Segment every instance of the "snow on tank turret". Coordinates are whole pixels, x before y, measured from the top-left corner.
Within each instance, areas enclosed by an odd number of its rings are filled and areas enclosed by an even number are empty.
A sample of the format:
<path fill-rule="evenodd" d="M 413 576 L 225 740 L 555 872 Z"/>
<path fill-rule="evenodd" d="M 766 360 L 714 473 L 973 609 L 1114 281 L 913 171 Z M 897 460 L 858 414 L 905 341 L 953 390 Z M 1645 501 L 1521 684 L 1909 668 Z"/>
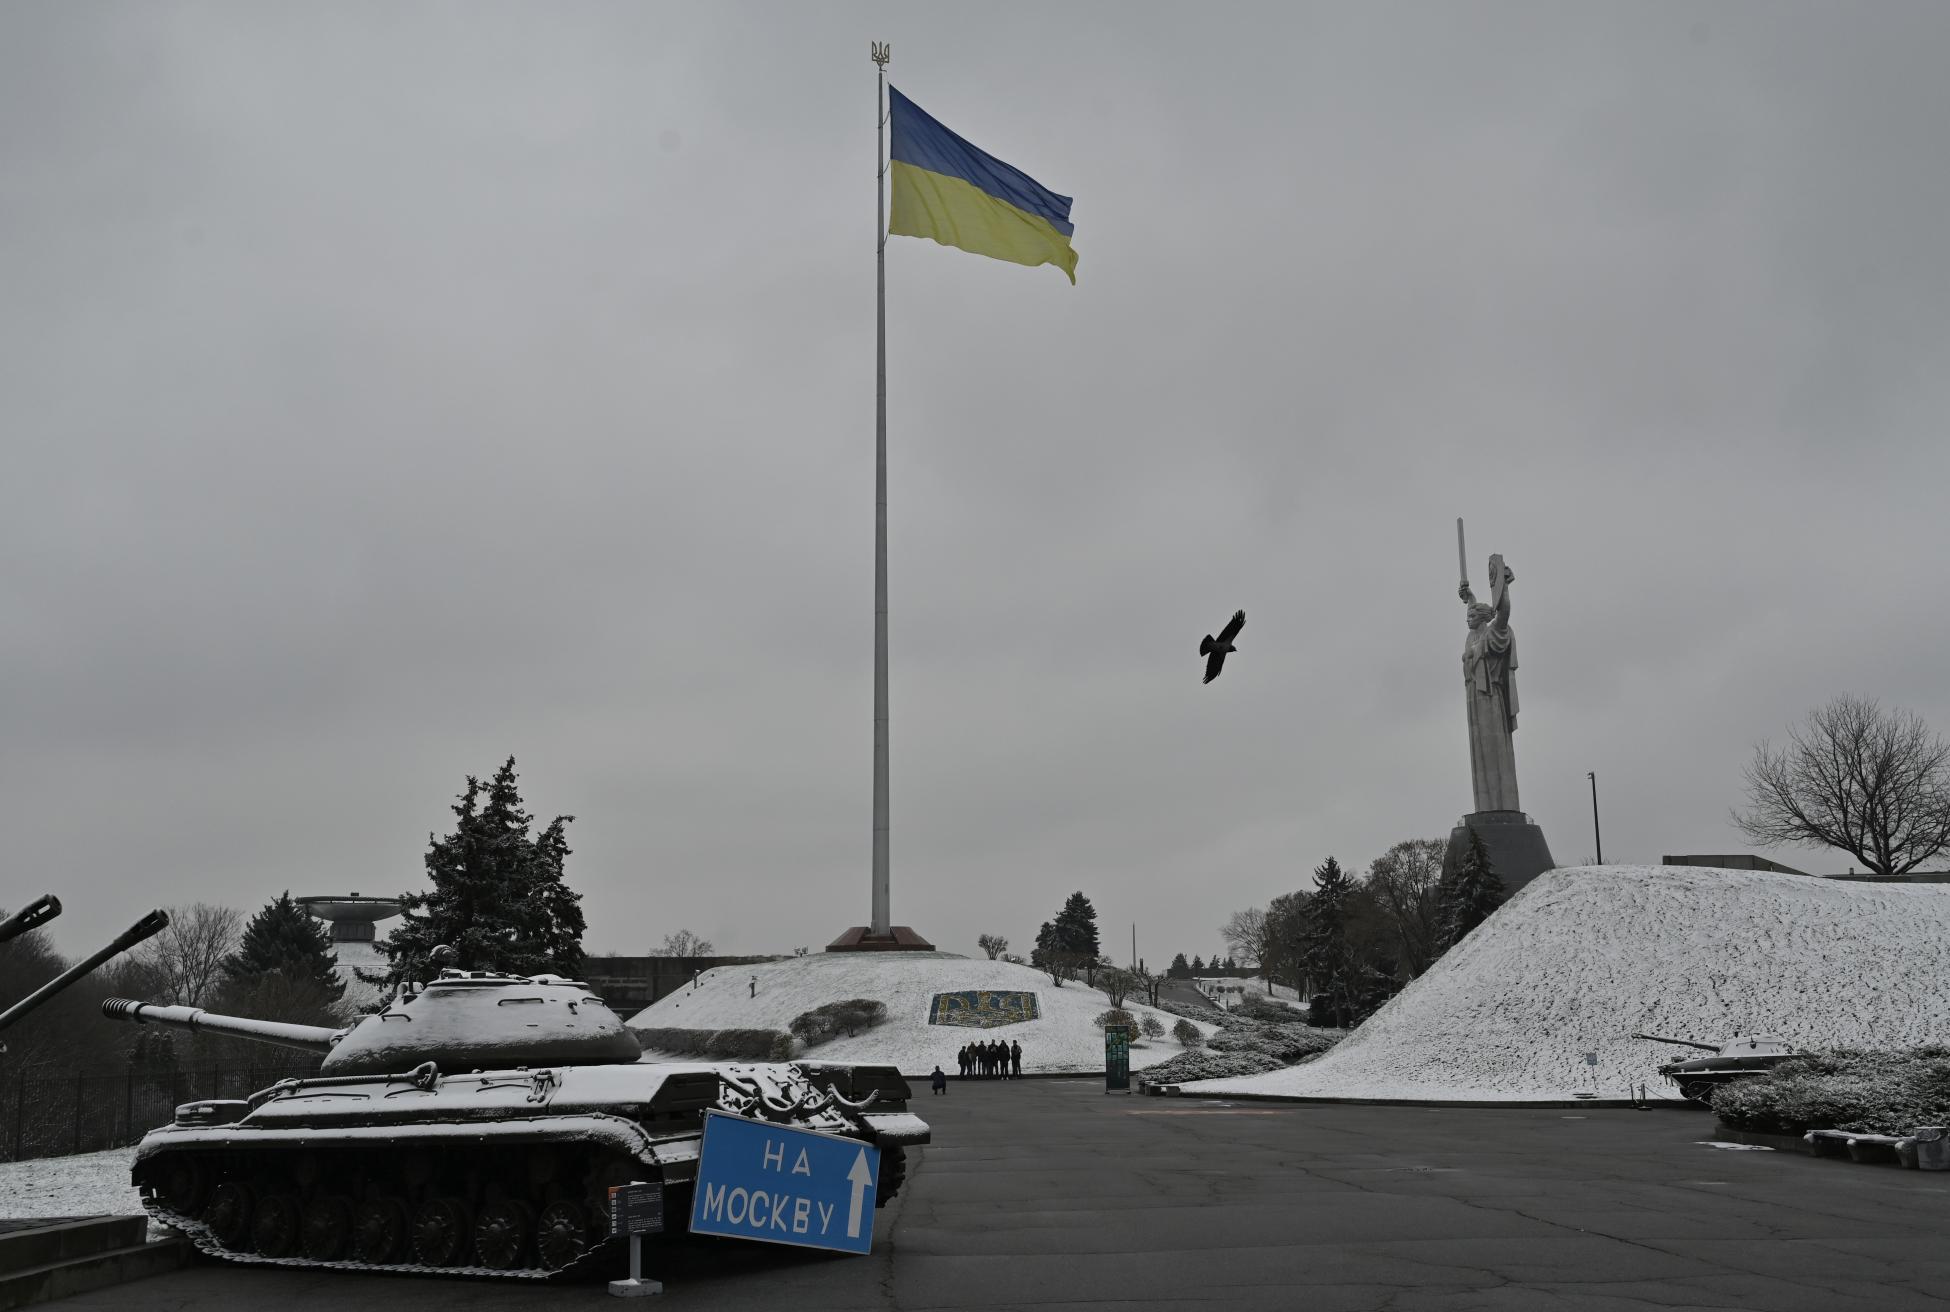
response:
<path fill-rule="evenodd" d="M 587 1265 L 605 1247 L 607 1189 L 634 1180 L 663 1183 L 668 1227 L 680 1228 L 688 1215 L 705 1112 L 715 1110 L 860 1140 L 881 1148 L 876 1206 L 891 1200 L 905 1179 L 904 1147 L 929 1141 L 928 1125 L 907 1111 L 910 1089 L 894 1067 L 801 1063 L 651 1063 L 620 1019 L 583 983 L 551 975 L 521 976 L 447 968 L 420 989 L 405 988 L 384 1010 L 342 1030 L 255 1020 L 110 998 L 102 1007 L 110 1018 L 241 1037 L 322 1054 L 319 1077 L 284 1080 L 243 1100 L 204 1100 L 181 1105 L 172 1125 L 149 1131 L 137 1148 L 131 1175 L 153 1217 L 186 1232 L 203 1251 L 232 1260 L 335 1268 L 544 1277 Z"/>

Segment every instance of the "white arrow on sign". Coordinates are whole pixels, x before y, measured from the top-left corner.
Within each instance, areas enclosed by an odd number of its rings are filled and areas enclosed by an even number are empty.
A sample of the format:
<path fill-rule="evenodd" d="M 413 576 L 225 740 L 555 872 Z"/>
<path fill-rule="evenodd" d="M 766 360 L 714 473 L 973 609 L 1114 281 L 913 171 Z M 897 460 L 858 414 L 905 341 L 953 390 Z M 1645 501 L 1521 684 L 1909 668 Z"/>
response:
<path fill-rule="evenodd" d="M 847 1177 L 852 1187 L 847 1232 L 848 1238 L 856 1238 L 860 1235 L 863 1199 L 866 1188 L 873 1183 L 873 1176 L 868 1167 L 864 1149 L 858 1152 L 856 1160 Z"/>

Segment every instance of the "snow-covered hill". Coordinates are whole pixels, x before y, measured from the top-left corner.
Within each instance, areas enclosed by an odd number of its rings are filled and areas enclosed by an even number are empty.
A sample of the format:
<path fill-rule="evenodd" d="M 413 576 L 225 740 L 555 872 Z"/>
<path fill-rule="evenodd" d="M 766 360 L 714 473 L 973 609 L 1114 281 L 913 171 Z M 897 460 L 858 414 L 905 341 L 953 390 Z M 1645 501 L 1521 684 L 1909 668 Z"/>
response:
<path fill-rule="evenodd" d="M 895 1064 L 905 1075 L 927 1074 L 937 1063 L 952 1076 L 956 1071 L 955 1053 L 968 1042 L 995 1039 L 1022 1044 L 1024 1072 L 1095 1072 L 1103 1069 L 1103 1038 L 1093 1019 L 1110 1005 L 1102 992 L 1073 981 L 1057 989 L 1046 974 L 1030 967 L 939 952 L 899 953 L 818 953 L 762 964 L 721 968 L 704 974 L 697 988 L 680 990 L 636 1014 L 629 1022 L 633 1029 L 668 1027 L 703 1030 L 738 1028 L 787 1030 L 793 1017 L 827 1003 L 853 998 L 873 998 L 887 1005 L 889 1020 L 860 1036 L 835 1038 L 803 1053 L 810 1058 Z M 1034 993 L 1040 1018 L 988 1029 L 928 1023 L 935 995 L 971 990 Z M 1130 1051 L 1131 1068 L 1140 1069 L 1177 1055 L 1182 1049 L 1168 1038 L 1146 1041 Z M 1155 1014 L 1169 1032 L 1178 1017 L 1128 1001 L 1125 1008 L 1138 1017 Z"/>
<path fill-rule="evenodd" d="M 1187 1085 L 1198 1092 L 1454 1100 L 1563 1099 L 1584 1091 L 1621 1099 L 1642 1081 L 1651 1096 L 1677 1097 L 1655 1067 L 1689 1051 L 1630 1038 L 1637 1031 L 1710 1041 L 1738 1034 L 1774 1033 L 1799 1046 L 1906 1046 L 1950 1037 L 1950 886 L 1851 883 L 1769 873 L 1702 868 L 1606 866 L 1563 869 L 1539 877 L 1328 1055 L 1313 1063 L 1257 1076 Z"/>

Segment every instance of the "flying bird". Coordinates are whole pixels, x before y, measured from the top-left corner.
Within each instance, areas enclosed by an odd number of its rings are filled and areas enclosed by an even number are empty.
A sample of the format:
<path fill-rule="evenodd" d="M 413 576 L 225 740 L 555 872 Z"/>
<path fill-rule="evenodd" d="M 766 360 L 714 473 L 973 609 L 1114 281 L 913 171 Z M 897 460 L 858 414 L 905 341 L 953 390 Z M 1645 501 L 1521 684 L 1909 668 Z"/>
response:
<path fill-rule="evenodd" d="M 1242 629 L 1245 622 L 1244 610 L 1238 610 L 1216 638 L 1209 634 L 1203 638 L 1199 650 L 1201 655 L 1206 656 L 1206 669 L 1203 682 L 1209 684 L 1219 675 L 1223 667 L 1226 654 L 1235 650 L 1234 640 Z"/>

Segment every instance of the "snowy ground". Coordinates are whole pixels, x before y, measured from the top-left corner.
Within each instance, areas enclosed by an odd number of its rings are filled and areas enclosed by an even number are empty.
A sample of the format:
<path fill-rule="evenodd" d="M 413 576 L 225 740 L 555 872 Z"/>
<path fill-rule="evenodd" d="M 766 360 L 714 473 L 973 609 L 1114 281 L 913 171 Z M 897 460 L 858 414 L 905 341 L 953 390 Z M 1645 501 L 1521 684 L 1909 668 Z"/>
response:
<path fill-rule="evenodd" d="M 762 964 L 721 968 L 705 974 L 698 989 L 682 989 L 630 1018 L 631 1026 L 697 1029 L 756 1028 L 785 1031 L 794 1017 L 821 1004 L 856 997 L 876 999 L 888 1006 L 889 1021 L 861 1035 L 837 1038 L 802 1054 L 821 1059 L 894 1064 L 906 1075 L 925 1074 L 938 1063 L 951 1075 L 956 1072 L 955 1053 L 968 1042 L 995 1039 L 1022 1044 L 1024 1072 L 1094 1072 L 1103 1070 L 1103 1038 L 1093 1019 L 1109 1005 L 1104 993 L 1073 981 L 1057 989 L 1042 971 L 1009 963 L 947 953 L 819 953 Z M 1037 996 L 1040 1019 L 988 1029 L 928 1024 L 933 995 L 971 989 L 1032 992 Z M 1167 1037 L 1132 1047 L 1129 1060 L 1134 1070 L 1161 1062 L 1183 1050 Z M 1169 1031 L 1179 1017 L 1127 1001 L 1126 1008 L 1139 1018 L 1154 1014 Z M 755 974 L 758 994 L 752 998 L 749 985 Z"/>
<path fill-rule="evenodd" d="M 1321 1060 L 1258 1076 L 1186 1085 L 1197 1092 L 1455 1100 L 1568 1099 L 1583 1091 L 1623 1099 L 1642 1081 L 1651 1096 L 1676 1098 L 1655 1067 L 1689 1050 L 1630 1038 L 1638 1031 L 1711 1041 L 1738 1034 L 1773 1033 L 1798 1046 L 1904 1046 L 1940 1041 L 1950 1026 L 1950 886 L 1860 884 L 1770 873 L 1696 868 L 1606 866 L 1551 871 L 1523 889 L 1489 921 Z"/>
<path fill-rule="evenodd" d="M 133 1147 L 81 1155 L 45 1158 L 0 1164 L 0 1218 L 73 1217 L 107 1215 L 140 1215 L 144 1211 L 136 1189 L 128 1182 Z"/>

